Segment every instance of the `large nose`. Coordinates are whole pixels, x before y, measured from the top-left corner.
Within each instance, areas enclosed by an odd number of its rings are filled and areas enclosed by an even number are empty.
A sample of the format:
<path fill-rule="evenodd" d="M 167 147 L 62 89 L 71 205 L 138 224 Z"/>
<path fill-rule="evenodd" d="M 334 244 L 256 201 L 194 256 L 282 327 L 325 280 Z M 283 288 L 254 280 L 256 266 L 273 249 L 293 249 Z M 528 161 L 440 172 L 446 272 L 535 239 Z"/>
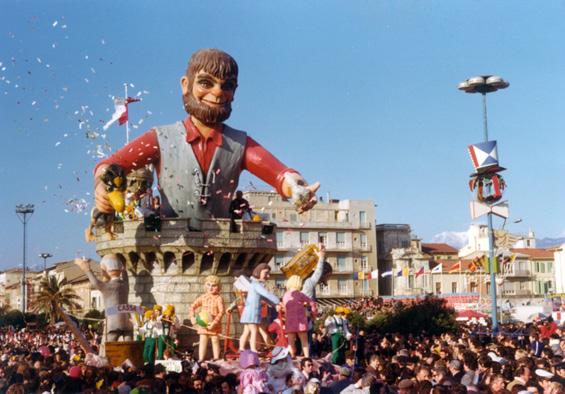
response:
<path fill-rule="evenodd" d="M 214 96 L 218 97 L 223 96 L 221 95 L 225 92 L 222 89 L 221 84 L 217 83 L 215 83 L 211 90 L 211 92 Z"/>

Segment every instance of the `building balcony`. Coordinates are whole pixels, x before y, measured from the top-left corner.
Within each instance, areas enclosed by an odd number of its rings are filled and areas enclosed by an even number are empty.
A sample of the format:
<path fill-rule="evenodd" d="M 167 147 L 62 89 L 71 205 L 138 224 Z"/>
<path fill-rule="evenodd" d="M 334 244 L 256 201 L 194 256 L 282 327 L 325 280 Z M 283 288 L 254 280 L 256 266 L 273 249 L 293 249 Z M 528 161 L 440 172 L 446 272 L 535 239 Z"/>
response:
<path fill-rule="evenodd" d="M 372 250 L 372 246 L 368 244 L 361 244 L 358 249 L 361 252 L 371 252 Z"/>
<path fill-rule="evenodd" d="M 502 290 L 502 295 L 505 296 L 532 296 L 532 291 L 527 289 L 509 289 L 507 290 Z"/>
<path fill-rule="evenodd" d="M 344 264 L 346 265 L 338 266 L 340 265 L 335 265 L 334 268 L 333 273 L 338 273 L 336 274 L 345 273 L 351 273 L 353 272 L 353 268 L 352 264 Z"/>
<path fill-rule="evenodd" d="M 527 277 L 531 277 L 532 275 L 531 271 L 526 269 L 515 269 L 507 274 L 507 277 L 510 278 Z"/>
<path fill-rule="evenodd" d="M 354 296 L 354 292 L 353 289 L 346 288 L 348 289 L 343 289 L 339 290 L 334 294 L 332 295 L 335 297 L 352 297 Z"/>
<path fill-rule="evenodd" d="M 354 224 L 350 222 L 306 222 L 293 222 L 277 220 L 273 220 L 277 225 L 278 229 L 290 229 L 295 230 L 298 228 L 306 230 L 306 229 L 311 230 L 352 230 L 367 229 L 371 229 L 372 225 L 370 223 L 362 224 Z"/>
<path fill-rule="evenodd" d="M 326 248 L 326 252 L 333 253 L 350 253 L 354 250 L 352 245 L 348 243 L 343 244 L 338 244 L 340 245 L 332 244 L 325 244 Z M 286 243 L 282 244 L 277 243 L 276 246 L 278 251 L 286 252 L 289 251 L 296 251 L 309 244 L 290 244 Z M 369 252 L 372 250 L 369 246 Z M 364 252 L 366 250 L 360 250 Z"/>
<path fill-rule="evenodd" d="M 394 296 L 410 296 L 421 295 L 425 294 L 425 290 L 421 288 L 400 288 L 392 290 L 394 291 Z"/>

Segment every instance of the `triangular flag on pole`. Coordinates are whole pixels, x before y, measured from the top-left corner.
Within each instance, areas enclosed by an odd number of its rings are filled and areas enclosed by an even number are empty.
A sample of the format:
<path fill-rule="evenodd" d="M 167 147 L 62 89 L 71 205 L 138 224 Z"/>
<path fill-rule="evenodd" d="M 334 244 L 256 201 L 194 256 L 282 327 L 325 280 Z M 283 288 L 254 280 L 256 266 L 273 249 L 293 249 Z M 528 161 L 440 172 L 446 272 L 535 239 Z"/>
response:
<path fill-rule="evenodd" d="M 434 273 L 442 273 L 442 265 L 441 263 L 437 263 L 439 264 L 435 266 L 431 271 L 432 275 Z"/>
<path fill-rule="evenodd" d="M 461 270 L 461 261 L 459 261 L 451 267 L 448 271 L 450 273 Z"/>
<path fill-rule="evenodd" d="M 102 127 L 105 132 L 114 122 L 118 121 L 119 125 L 125 124 L 128 120 L 128 104 L 134 102 L 141 101 L 139 99 L 128 97 L 125 99 L 118 97 L 114 97 L 114 104 L 115 110 L 110 120 Z"/>
<path fill-rule="evenodd" d="M 423 266 L 416 272 L 415 276 L 417 277 L 424 274 L 424 268 Z"/>

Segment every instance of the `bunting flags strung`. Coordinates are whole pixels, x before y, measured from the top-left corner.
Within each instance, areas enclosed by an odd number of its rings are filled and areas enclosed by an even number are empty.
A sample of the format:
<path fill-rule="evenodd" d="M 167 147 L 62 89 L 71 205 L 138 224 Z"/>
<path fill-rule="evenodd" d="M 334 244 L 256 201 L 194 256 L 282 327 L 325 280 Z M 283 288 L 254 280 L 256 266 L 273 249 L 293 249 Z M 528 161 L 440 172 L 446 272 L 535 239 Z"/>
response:
<path fill-rule="evenodd" d="M 375 270 L 371 272 L 354 272 L 353 275 L 353 279 L 356 280 L 361 280 L 378 279 L 378 274 L 379 274 L 378 270 Z"/>

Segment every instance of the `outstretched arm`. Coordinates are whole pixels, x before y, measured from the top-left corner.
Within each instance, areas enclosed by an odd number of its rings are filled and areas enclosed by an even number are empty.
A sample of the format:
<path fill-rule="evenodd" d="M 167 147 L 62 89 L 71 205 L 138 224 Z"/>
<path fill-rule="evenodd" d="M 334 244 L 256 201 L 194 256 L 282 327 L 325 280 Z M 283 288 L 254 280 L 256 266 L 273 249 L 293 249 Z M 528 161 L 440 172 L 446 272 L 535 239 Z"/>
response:
<path fill-rule="evenodd" d="M 101 281 L 96 278 L 92 272 L 90 268 L 90 260 L 82 258 L 75 258 L 74 262 L 87 276 L 93 287 L 94 287 L 100 290 L 104 287 L 104 282 Z"/>
<path fill-rule="evenodd" d="M 259 295 L 264 298 L 270 303 L 274 305 L 276 305 L 280 303 L 280 299 L 276 296 L 268 291 L 264 286 L 258 283 L 257 283 L 255 287 L 256 290 Z"/>
<path fill-rule="evenodd" d="M 276 189 L 279 194 L 286 198 L 295 200 L 297 210 L 300 214 L 310 209 L 316 204 L 317 200 L 315 194 L 320 186 L 319 182 L 309 185 L 303 177 L 293 169 L 287 167 L 272 154 L 262 146 L 250 137 L 247 137 L 245 153 L 243 163 L 243 169 L 247 170 Z M 296 199 L 299 200 L 297 204 Z"/>

